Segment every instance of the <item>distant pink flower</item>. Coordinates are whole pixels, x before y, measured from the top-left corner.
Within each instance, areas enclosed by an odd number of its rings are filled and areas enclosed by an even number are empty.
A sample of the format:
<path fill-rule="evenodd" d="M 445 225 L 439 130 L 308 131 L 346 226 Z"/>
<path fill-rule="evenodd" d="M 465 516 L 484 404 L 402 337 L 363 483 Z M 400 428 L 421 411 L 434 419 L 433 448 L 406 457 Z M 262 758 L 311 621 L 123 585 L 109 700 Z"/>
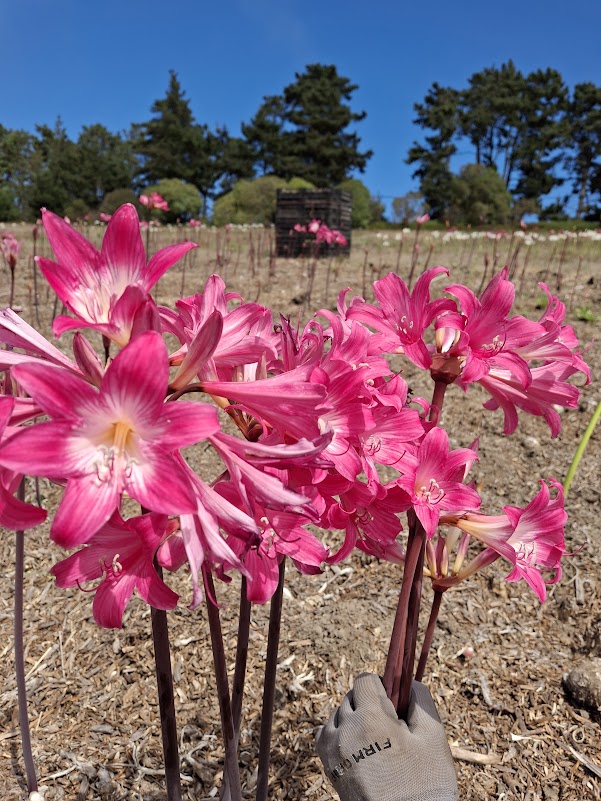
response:
<path fill-rule="evenodd" d="M 435 534 L 440 515 L 445 511 L 473 510 L 479 508 L 481 501 L 477 491 L 461 482 L 464 465 L 478 457 L 472 450 L 465 448 L 449 451 L 448 435 L 442 428 L 434 427 L 426 434 L 419 447 L 415 456 L 408 451 L 397 466 L 403 475 L 397 480 L 398 485 L 408 493 L 417 516 L 430 538 Z"/>
<path fill-rule="evenodd" d="M 321 224 L 321 221 L 317 219 L 312 219 L 314 220 L 311 220 L 307 227 L 308 232 L 315 234 L 317 234 Z"/>
<path fill-rule="evenodd" d="M 307 227 L 298 223 L 294 225 L 292 230 L 299 233 L 307 231 Z"/>
<path fill-rule="evenodd" d="M 417 225 L 421 225 L 427 223 L 430 219 L 430 215 L 426 213 L 426 214 L 417 217 L 416 219 L 416 223 Z"/>
<path fill-rule="evenodd" d="M 46 517 L 46 512 L 42 509 L 23 502 L 13 496 L 23 476 L 3 466 L 0 461 L 0 526 L 12 530 L 21 530 L 31 528 L 43 522 Z M 4 441 L 6 436 L 12 431 L 8 427 L 15 405 L 15 398 L 8 396 L 0 396 L 0 442 Z"/>
<path fill-rule="evenodd" d="M 101 212 L 100 211 L 99 216 L 100 221 L 109 223 L 108 222 L 111 220 L 112 216 L 111 214 Z"/>
<path fill-rule="evenodd" d="M 190 242 L 168 246 L 154 255 L 147 264 L 137 214 L 132 204 L 126 204 L 116 211 L 107 227 L 100 252 L 74 229 L 49 211 L 43 210 L 43 223 L 58 262 L 38 257 L 38 263 L 44 275 L 65 306 L 75 315 L 76 319 L 64 316 L 57 317 L 52 325 L 56 337 L 68 329 L 86 327 L 93 328 L 122 346 L 129 341 L 136 316 L 144 313 L 144 307 L 148 302 L 148 294 L 156 282 L 171 266 L 196 245 Z"/>
<path fill-rule="evenodd" d="M 10 270 L 14 272 L 22 243 L 19 239 L 18 241 L 11 232 L 3 232 L 0 236 L 0 249 L 3 255 L 5 261 Z"/>
<path fill-rule="evenodd" d="M 155 209 L 163 211 L 169 211 L 169 204 L 158 192 L 153 192 L 149 195 L 143 194 L 139 196 L 139 202 L 151 211 Z"/>
<path fill-rule="evenodd" d="M 177 526 L 177 521 L 170 522 L 165 515 L 147 514 L 124 521 L 117 511 L 93 536 L 87 546 L 53 566 L 51 570 L 58 587 L 74 587 L 99 579 L 103 579 L 94 590 L 93 613 L 96 624 L 106 628 L 121 628 L 124 611 L 135 589 L 145 602 L 154 608 L 168 610 L 176 607 L 179 596 L 168 587 L 157 574 L 153 560 L 161 543 Z"/>
<path fill-rule="evenodd" d="M 216 409 L 206 404 L 188 402 L 164 403 L 170 373 L 165 345 L 159 333 L 145 332 L 116 355 L 103 377 L 99 391 L 59 367 L 40 364 L 22 364 L 13 368 L 13 376 L 52 419 L 23 429 L 0 446 L 0 465 L 29 474 L 67 479 L 67 487 L 51 527 L 52 539 L 67 548 L 87 542 L 119 506 L 124 491 L 147 509 L 164 514 L 177 514 L 196 511 L 197 503 L 190 482 L 175 456 L 176 449 L 196 443 L 219 430 Z"/>
<path fill-rule="evenodd" d="M 202 227 L 203 224 L 201 220 L 195 219 L 193 218 L 189 220 L 188 225 L 193 228 L 198 227 L 198 228 Z"/>

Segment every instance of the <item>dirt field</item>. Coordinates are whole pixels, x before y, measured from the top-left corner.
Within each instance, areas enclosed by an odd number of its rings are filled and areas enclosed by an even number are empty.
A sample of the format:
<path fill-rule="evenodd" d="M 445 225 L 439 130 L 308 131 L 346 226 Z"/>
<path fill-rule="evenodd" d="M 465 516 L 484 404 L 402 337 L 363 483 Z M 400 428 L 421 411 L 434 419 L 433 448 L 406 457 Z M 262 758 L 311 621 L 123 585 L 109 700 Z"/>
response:
<path fill-rule="evenodd" d="M 551 588 L 544 607 L 526 585 L 504 583 L 508 568 L 500 561 L 445 598 L 426 677 L 453 746 L 489 757 L 490 765 L 456 760 L 462 800 L 576 801 L 601 798 L 601 781 L 579 761 L 578 754 L 601 766 L 601 728 L 593 713 L 570 703 L 564 692 L 561 676 L 585 659 L 601 656 L 600 431 L 597 427 L 566 501 L 568 549 L 577 553 L 566 560 L 563 582 Z M 157 801 L 166 797 L 160 772 L 162 757 L 148 607 L 134 598 L 119 632 L 99 629 L 91 619 L 91 597 L 82 592 L 55 589 L 48 569 L 63 553 L 49 542 L 46 526 L 26 535 L 26 661 L 34 754 L 46 801 Z M 398 567 L 357 556 L 317 577 L 303 577 L 288 569 L 273 738 L 271 799 L 322 801 L 335 798 L 314 752 L 314 733 L 362 670 L 382 672 L 400 580 Z M 465 282 L 478 292 L 485 265 L 510 263 L 519 289 L 517 312 L 539 316 L 537 281 L 544 280 L 569 304 L 569 319 L 584 344 L 599 336 L 601 309 L 601 241 L 593 237 L 465 238 L 424 235 L 420 240 L 418 273 L 426 262 L 450 267 L 452 282 Z M 456 446 L 465 446 L 481 433 L 480 462 L 474 469 L 487 512 L 497 514 L 505 504 L 522 505 L 535 494 L 541 476 L 564 479 L 576 446 L 601 396 L 599 342 L 588 351 L 594 383 L 584 389 L 578 410 L 562 413 L 563 432 L 552 441 L 543 420 L 522 415 L 518 431 L 509 439 L 502 435 L 502 415 L 482 410 L 483 395 L 475 388 L 466 396 L 451 387 L 443 418 Z M 205 609 L 187 610 L 191 584 L 184 574 L 168 580 L 182 596 L 182 605 L 170 617 L 185 799 L 217 799 L 223 756 Z M 200 232 L 201 247 L 159 282 L 158 302 L 171 305 L 178 296 L 199 291 L 210 272 L 221 272 L 231 289 L 280 311 L 297 315 L 307 288 L 308 262 L 270 258 L 271 233 L 261 230 Z M 19 738 L 12 650 L 14 534 L 4 531 L 0 543 L 2 577 L 0 603 L 0 794 L 4 801 L 26 798 Z M 309 309 L 334 304 L 338 289 L 348 286 L 370 298 L 370 281 L 396 267 L 406 279 L 414 250 L 414 233 L 398 237 L 370 232 L 355 235 L 351 259 L 318 262 Z M 268 608 L 254 609 L 241 752 L 246 798 L 253 798 Z M 33 325 L 38 315 L 45 334 L 56 307 L 39 278 L 37 307 L 32 269 L 30 228 L 23 226 L 13 232 L 27 241 L 17 271 L 16 305 Z M 232 673 L 239 584 L 217 587 Z M 152 232 L 151 250 L 189 235 L 198 240 L 199 233 L 182 230 Z M 197 466 L 210 478 L 215 466 L 206 452 L 197 453 Z M 56 503 L 56 489 L 42 481 L 41 491 L 48 510 Z M 0 306 L 8 303 L 8 272 L 0 272 Z M 409 370 L 405 374 L 416 394 L 430 395 Z M 38 253 L 49 253 L 42 234 L 37 243 Z M 473 658 L 463 658 L 465 646 L 473 646 Z"/>

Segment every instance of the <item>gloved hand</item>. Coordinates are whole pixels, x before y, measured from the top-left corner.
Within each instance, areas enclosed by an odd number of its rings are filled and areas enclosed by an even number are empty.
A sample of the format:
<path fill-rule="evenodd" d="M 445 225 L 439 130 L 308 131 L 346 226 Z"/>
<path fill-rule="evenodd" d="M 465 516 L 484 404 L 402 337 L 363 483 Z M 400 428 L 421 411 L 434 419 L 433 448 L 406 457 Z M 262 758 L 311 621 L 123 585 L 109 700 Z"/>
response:
<path fill-rule="evenodd" d="M 382 683 L 378 675 L 365 673 L 357 676 L 353 688 L 317 735 L 316 747 L 327 774 L 342 801 L 457 801 L 457 782 L 453 761 L 445 732 L 428 689 L 421 683 L 413 681 L 407 722 L 398 719 L 394 706 L 387 697 Z"/>

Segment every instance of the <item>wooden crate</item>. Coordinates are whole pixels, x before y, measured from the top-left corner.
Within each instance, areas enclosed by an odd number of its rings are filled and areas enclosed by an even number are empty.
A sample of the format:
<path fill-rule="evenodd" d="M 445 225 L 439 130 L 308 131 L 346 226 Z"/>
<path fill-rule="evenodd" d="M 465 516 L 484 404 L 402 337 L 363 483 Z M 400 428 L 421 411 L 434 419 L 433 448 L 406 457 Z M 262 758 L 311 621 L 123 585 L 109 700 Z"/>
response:
<path fill-rule="evenodd" d="M 306 226 L 312 219 L 317 219 L 332 229 L 340 231 L 347 240 L 346 246 L 319 244 L 318 256 L 341 255 L 349 256 L 350 252 L 352 230 L 351 225 L 352 197 L 349 192 L 338 189 L 302 189 L 298 190 L 278 189 L 275 221 L 276 237 L 276 251 L 278 257 L 312 256 L 315 251 L 315 238 L 313 234 L 293 231 L 296 224 Z"/>

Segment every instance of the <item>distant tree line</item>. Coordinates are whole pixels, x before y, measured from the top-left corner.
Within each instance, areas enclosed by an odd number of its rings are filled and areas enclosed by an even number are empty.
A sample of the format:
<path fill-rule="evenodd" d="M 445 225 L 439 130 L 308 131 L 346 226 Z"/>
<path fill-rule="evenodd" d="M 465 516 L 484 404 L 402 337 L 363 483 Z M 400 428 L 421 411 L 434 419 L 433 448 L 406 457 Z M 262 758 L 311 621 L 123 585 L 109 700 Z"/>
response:
<path fill-rule="evenodd" d="M 38 125 L 34 134 L 0 126 L 0 220 L 34 219 L 43 205 L 74 220 L 112 211 L 144 190 L 157 190 L 168 199 L 171 209 L 166 221 L 206 215 L 211 202 L 215 219 L 224 223 L 272 220 L 277 187 L 342 187 L 353 193 L 353 225 L 364 226 L 384 219 L 384 205 L 353 175 L 364 170 L 373 152 L 362 149 L 355 127 L 366 115 L 350 107 L 356 87 L 332 65 L 310 64 L 278 95 L 266 96 L 254 116 L 234 136 L 224 127 L 212 128 L 196 120 L 176 74 L 171 71 L 166 95 L 152 104 L 150 120 L 132 124 L 128 132 L 114 133 L 99 123 L 83 127 L 76 141 L 70 139 L 59 117 L 54 126 Z M 432 218 L 453 223 L 486 224 L 516 221 L 529 212 L 545 218 L 561 217 L 571 199 L 579 218 L 597 220 L 601 217 L 601 87 L 581 82 L 570 92 L 558 71 L 547 67 L 525 75 L 510 62 L 472 74 L 464 90 L 432 84 L 423 101 L 415 105 L 417 125 L 426 133 L 423 142 L 414 142 L 405 161 L 414 166 L 420 189 L 393 200 L 393 219 L 404 224 L 427 212 Z"/>
<path fill-rule="evenodd" d="M 571 93 L 556 69 L 540 69 L 525 75 L 510 61 L 500 67 L 490 67 L 472 74 L 465 89 L 456 89 L 433 83 L 421 103 L 415 104 L 416 124 L 426 132 L 424 141 L 413 144 L 405 161 L 416 166 L 414 177 L 419 179 L 421 196 L 433 218 L 473 224 L 508 221 L 512 215 L 518 219 L 525 213 L 536 213 L 545 218 L 561 217 L 571 197 L 576 200 L 576 217 L 598 221 L 601 214 L 601 88 L 589 82 L 577 84 Z M 415 196 L 397 199 L 395 214 L 402 216 L 415 205 Z M 451 168 L 452 160 L 465 162 L 469 161 L 455 174 Z M 552 204 L 544 200 L 552 191 L 556 200 Z"/>
<path fill-rule="evenodd" d="M 350 103 L 356 86 L 338 73 L 335 66 L 311 64 L 279 95 L 266 97 L 253 118 L 241 126 L 241 136 L 233 136 L 223 126 L 212 129 L 196 120 L 176 74 L 171 71 L 166 95 L 152 104 L 150 120 L 132 124 L 129 132 L 113 133 L 100 123 L 84 127 L 76 141 L 70 139 L 59 117 L 54 127 L 37 125 L 35 134 L 0 126 L 0 220 L 33 219 L 44 205 L 59 214 L 76 219 L 101 212 L 111 214 L 118 205 L 146 189 L 162 189 L 172 208 L 172 216 L 206 215 L 208 201 L 229 195 L 240 181 L 248 183 L 260 176 L 278 177 L 285 186 L 293 179 L 297 185 L 323 187 L 340 186 L 356 171 L 363 171 L 372 152 L 360 149 L 360 140 L 352 127 L 365 117 L 365 112 L 353 112 Z M 367 194 L 368 218 L 382 216 L 384 208 Z M 256 189 L 254 194 L 265 195 L 265 180 Z M 353 180 L 348 188 L 355 192 L 361 182 Z"/>

